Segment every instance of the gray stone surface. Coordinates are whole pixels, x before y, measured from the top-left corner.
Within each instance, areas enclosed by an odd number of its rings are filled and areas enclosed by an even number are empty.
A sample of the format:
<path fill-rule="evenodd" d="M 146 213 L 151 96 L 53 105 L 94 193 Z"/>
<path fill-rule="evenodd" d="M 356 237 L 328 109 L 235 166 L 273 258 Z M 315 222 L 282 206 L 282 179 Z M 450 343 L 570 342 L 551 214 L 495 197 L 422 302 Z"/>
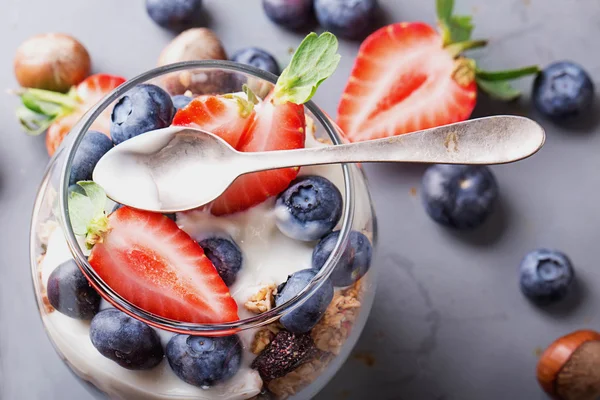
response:
<path fill-rule="evenodd" d="M 494 168 L 502 192 L 502 205 L 489 224 L 470 235 L 451 234 L 429 221 L 411 188 L 417 187 L 424 167 L 408 165 L 383 165 L 367 167 L 380 224 L 380 244 L 375 264 L 381 269 L 379 290 L 369 323 L 352 357 L 318 399 L 544 399 L 535 381 L 536 352 L 557 337 L 577 328 L 599 328 L 600 275 L 596 252 L 600 215 L 597 196 L 600 185 L 600 137 L 590 120 L 571 127 L 558 127 L 542 120 L 549 133 L 546 146 L 539 154 L 524 162 Z M 48 160 L 42 139 L 22 135 L 14 118 L 15 98 L 4 94 L 0 106 L 0 225 L 2 229 L 0 244 L 0 398 L 8 400 L 82 400 L 94 398 L 59 359 L 45 335 L 35 307 L 28 264 L 28 226 L 36 189 Z M 158 54 L 172 35 L 154 26 L 145 13 L 142 0 L 79 1 L 75 0 L 2 0 L 0 10 L 0 89 L 16 87 L 12 72 L 12 57 L 18 44 L 34 33 L 61 31 L 76 35 L 91 50 L 95 70 L 133 76 L 155 65 Z M 600 6 L 596 0 L 457 0 L 459 11 L 475 13 L 476 36 L 492 38 L 489 48 L 475 54 L 485 68 L 498 68 L 568 59 L 578 60 L 596 78 L 600 76 L 597 39 L 600 34 Z M 571 255 L 579 275 L 580 293 L 558 307 L 542 311 L 526 303 L 518 289 L 516 268 L 524 252 L 539 246 L 557 247 Z M 284 32 L 270 24 L 262 13 L 259 0 L 205 0 L 211 27 L 218 32 L 230 53 L 243 46 L 263 45 L 287 63 L 288 48 L 297 44 L 301 36 Z M 358 45 L 344 42 L 340 50 L 344 59 L 337 73 L 320 90 L 315 101 L 333 115 Z M 388 21 L 434 20 L 433 1 L 380 0 Z M 475 114 L 529 113 L 527 97 L 510 107 L 482 99 Z M 530 79 L 519 84 L 529 89 Z"/>

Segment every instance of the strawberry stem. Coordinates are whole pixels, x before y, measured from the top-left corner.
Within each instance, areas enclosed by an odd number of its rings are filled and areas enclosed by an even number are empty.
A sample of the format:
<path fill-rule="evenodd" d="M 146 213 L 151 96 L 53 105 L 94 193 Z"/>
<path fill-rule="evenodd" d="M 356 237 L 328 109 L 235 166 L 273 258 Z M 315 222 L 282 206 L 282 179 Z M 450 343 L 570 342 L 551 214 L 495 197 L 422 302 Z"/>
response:
<path fill-rule="evenodd" d="M 483 47 L 487 45 L 487 40 L 469 40 L 462 42 L 454 43 L 446 46 L 445 48 L 453 57 L 457 57 L 463 52 L 469 50 Z"/>
<path fill-rule="evenodd" d="M 540 68 L 536 65 L 531 65 L 533 66 L 529 66 L 511 70 L 499 71 L 485 71 L 477 69 L 476 74 L 477 78 L 488 81 L 499 81 L 510 80 L 520 78 L 525 76 L 537 74 L 540 72 Z"/>

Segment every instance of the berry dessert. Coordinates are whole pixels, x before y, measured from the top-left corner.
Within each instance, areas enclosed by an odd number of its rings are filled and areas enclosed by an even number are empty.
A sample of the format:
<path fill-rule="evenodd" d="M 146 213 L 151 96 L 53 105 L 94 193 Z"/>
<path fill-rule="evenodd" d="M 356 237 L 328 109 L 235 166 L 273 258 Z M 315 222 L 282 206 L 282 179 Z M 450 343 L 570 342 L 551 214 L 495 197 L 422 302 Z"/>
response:
<path fill-rule="evenodd" d="M 364 311 L 372 302 L 370 271 L 372 253 L 373 225 L 368 193 L 359 174 L 354 180 L 356 187 L 353 193 L 356 212 L 338 263 L 317 289 L 307 294 L 302 293 L 321 271 L 344 232 L 343 211 L 346 199 L 344 170 L 340 165 L 316 166 L 258 172 L 239 177 L 219 198 L 202 208 L 165 215 L 114 203 L 90 177 L 95 164 L 108 150 L 136 136 L 171 125 L 197 127 L 220 136 L 239 151 L 246 152 L 329 146 L 329 142 L 317 139 L 317 126 L 306 104 L 322 81 L 333 73 L 339 60 L 336 37 L 329 33 L 308 35 L 270 92 L 261 98 L 246 86 L 240 91 L 210 95 L 191 92 L 175 96 L 152 84 L 138 84 L 116 101 L 111 110 L 111 137 L 89 130 L 75 150 L 67 202 L 71 229 L 90 269 L 85 276 L 73 259 L 65 234 L 66 227 L 50 221 L 44 223 L 38 239 L 45 249 L 38 266 L 40 301 L 44 308 L 43 321 L 52 340 L 71 368 L 113 398 L 140 399 L 237 399 L 311 397 L 326 381 L 319 376 L 333 374 L 348 354 L 368 315 Z M 217 329 L 182 333 L 181 323 L 209 327 L 257 317 L 279 306 L 284 309 L 273 318 L 244 329 Z M 156 318 L 115 308 L 115 295 Z M 297 307 L 285 309 L 299 295 L 305 297 Z"/>

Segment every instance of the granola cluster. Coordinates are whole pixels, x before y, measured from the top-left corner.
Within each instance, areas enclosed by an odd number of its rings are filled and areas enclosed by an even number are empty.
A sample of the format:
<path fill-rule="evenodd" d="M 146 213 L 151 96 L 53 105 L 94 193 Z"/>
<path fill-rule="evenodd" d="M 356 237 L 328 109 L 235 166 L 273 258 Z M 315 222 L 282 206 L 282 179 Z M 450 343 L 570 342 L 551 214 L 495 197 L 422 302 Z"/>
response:
<path fill-rule="evenodd" d="M 273 284 L 262 287 L 256 294 L 255 294 L 249 298 L 249 299 L 244 305 L 247 310 L 256 314 L 263 313 L 270 310 L 274 307 L 275 303 L 275 297 L 277 290 L 277 285 Z"/>
<path fill-rule="evenodd" d="M 351 287 L 341 290 L 335 294 L 333 299 L 319 323 L 312 329 L 311 335 L 316 347 L 320 352 L 313 358 L 282 377 L 266 382 L 266 386 L 271 394 L 278 399 L 285 399 L 295 394 L 311 383 L 319 376 L 329 363 L 340 351 L 344 343 L 350 334 L 353 325 L 358 315 L 361 304 L 361 282 L 360 280 Z M 259 354 L 267 348 L 277 333 L 283 329 L 279 323 L 268 325 L 256 333 L 250 349 L 255 354 Z M 263 288 L 245 304 L 249 310 L 257 309 L 255 303 L 267 300 L 269 291 Z"/>

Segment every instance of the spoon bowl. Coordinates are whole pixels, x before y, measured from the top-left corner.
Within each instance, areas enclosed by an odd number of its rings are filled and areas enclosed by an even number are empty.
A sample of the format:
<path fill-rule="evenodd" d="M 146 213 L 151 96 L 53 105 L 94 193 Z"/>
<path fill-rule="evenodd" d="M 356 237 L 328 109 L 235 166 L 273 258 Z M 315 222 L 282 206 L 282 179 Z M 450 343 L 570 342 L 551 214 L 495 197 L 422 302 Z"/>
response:
<path fill-rule="evenodd" d="M 540 125 L 526 117 L 508 116 L 494 116 L 471 120 L 397 136 L 357 143 L 305 149 L 244 153 L 237 151 L 220 138 L 206 131 L 187 127 L 172 127 L 148 132 L 128 140 L 110 150 L 96 165 L 93 175 L 94 181 L 103 187 L 109 197 L 115 201 L 135 208 L 165 213 L 189 210 L 209 203 L 222 194 L 237 177 L 244 174 L 266 170 L 324 164 L 359 162 L 395 162 L 469 164 L 501 164 L 521 160 L 537 152 L 544 144 L 545 134 Z"/>

